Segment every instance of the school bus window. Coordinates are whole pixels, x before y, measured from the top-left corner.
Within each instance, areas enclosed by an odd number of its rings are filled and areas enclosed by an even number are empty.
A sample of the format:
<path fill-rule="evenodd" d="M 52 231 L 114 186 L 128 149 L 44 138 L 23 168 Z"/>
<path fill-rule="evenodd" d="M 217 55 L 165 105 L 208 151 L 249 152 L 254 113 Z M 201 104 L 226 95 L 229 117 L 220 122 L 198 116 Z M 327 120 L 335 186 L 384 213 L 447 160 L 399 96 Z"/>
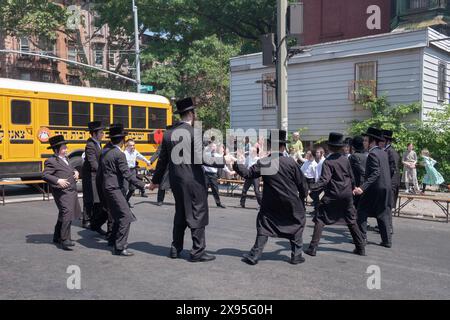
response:
<path fill-rule="evenodd" d="M 69 103 L 68 101 L 58 100 L 49 100 L 49 124 L 52 125 L 69 126 Z"/>
<path fill-rule="evenodd" d="M 125 128 L 128 128 L 129 126 L 129 121 L 128 106 L 122 105 L 113 105 L 113 111 L 114 123 L 119 123 L 123 124 Z"/>
<path fill-rule="evenodd" d="M 142 107 L 134 107 L 133 105 L 132 110 L 132 128 L 146 128 L 146 108 Z"/>
<path fill-rule="evenodd" d="M 12 124 L 19 124 L 26 125 L 31 124 L 31 105 L 30 101 L 22 100 L 12 100 L 11 103 L 11 120 Z"/>
<path fill-rule="evenodd" d="M 167 114 L 166 109 L 160 108 L 149 108 L 149 119 L 148 128 L 153 129 L 162 129 L 166 128 L 167 122 L 166 124 L 167 118 Z"/>
<path fill-rule="evenodd" d="M 82 102 L 74 101 L 72 103 L 72 126 L 77 126 L 86 127 L 88 123 L 90 120 L 90 103 L 86 102 Z"/>
<path fill-rule="evenodd" d="M 101 121 L 103 125 L 108 126 L 110 123 L 110 105 L 108 104 L 94 104 L 94 120 L 97 121 Z"/>

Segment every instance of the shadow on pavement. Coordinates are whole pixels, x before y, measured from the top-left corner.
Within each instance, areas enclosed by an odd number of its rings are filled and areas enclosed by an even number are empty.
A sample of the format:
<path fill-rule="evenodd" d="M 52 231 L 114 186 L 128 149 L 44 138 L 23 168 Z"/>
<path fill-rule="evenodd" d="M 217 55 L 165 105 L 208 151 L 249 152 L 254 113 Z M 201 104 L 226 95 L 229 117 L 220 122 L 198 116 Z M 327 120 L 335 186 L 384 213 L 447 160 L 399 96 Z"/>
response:
<path fill-rule="evenodd" d="M 79 236 L 81 237 L 77 242 L 81 245 L 87 248 L 107 251 L 111 251 L 111 248 L 107 246 L 107 241 L 101 236 L 97 233 L 90 230 L 85 229 L 78 232 Z"/>
<path fill-rule="evenodd" d="M 128 248 L 129 248 L 136 251 L 140 251 L 144 253 L 165 257 L 168 257 L 170 249 L 169 247 L 154 245 L 148 242 L 135 242 L 130 244 L 129 243 Z"/>
<path fill-rule="evenodd" d="M 33 234 L 31 235 L 27 235 L 26 238 L 26 243 L 41 244 L 53 244 L 53 234 Z"/>

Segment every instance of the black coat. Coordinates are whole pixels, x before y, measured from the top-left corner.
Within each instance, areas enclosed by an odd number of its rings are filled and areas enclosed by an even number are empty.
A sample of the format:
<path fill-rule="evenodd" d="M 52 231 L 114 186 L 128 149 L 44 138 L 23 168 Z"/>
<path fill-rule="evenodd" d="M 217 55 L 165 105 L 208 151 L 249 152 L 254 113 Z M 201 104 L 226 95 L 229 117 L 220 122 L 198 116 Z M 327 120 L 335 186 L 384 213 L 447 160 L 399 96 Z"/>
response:
<path fill-rule="evenodd" d="M 321 176 L 318 182 L 311 186 L 311 190 L 318 193 L 324 192 L 324 195 L 320 201 L 317 214 L 313 221 L 320 220 L 328 225 L 333 224 L 342 219 L 348 224 L 356 223 L 356 211 L 353 205 L 353 190 L 355 186 L 355 182 L 349 159 L 345 156 L 339 153 L 334 153 L 327 157 L 323 164 Z"/>
<path fill-rule="evenodd" d="M 358 214 L 362 214 L 369 217 L 378 217 L 390 211 L 392 198 L 391 180 L 388 156 L 386 152 L 378 147 L 374 147 L 369 153 L 366 166 L 366 180 L 361 187 L 363 191 L 358 207 Z"/>
<path fill-rule="evenodd" d="M 257 231 L 258 235 L 285 238 L 293 240 L 298 238 L 298 234 L 302 232 L 306 223 L 304 201 L 308 193 L 308 185 L 305 177 L 301 171 L 300 167 L 292 157 L 284 157 L 281 153 L 278 160 L 273 160 L 271 156 L 260 160 L 254 165 L 248 169 L 242 164 L 234 163 L 233 168 L 240 176 L 246 179 L 254 179 L 262 177 L 263 183 L 262 204 L 257 219 Z M 275 174 L 268 174 L 264 172 L 272 160 L 274 166 L 278 163 L 279 167 Z"/>
<path fill-rule="evenodd" d="M 365 172 L 368 153 L 364 152 L 361 152 L 357 151 L 350 156 L 349 159 L 355 181 L 355 186 L 359 187 L 364 183 L 365 179 Z"/>
<path fill-rule="evenodd" d="M 205 227 L 209 222 L 209 216 L 207 196 L 207 190 L 204 171 L 202 165 L 204 164 L 202 158 L 202 136 L 201 131 L 197 133 L 200 139 L 194 141 L 194 129 L 190 124 L 183 122 L 179 122 L 168 128 L 164 135 L 157 165 L 152 180 L 154 184 L 162 185 L 164 175 L 167 169 L 169 170 L 169 178 L 171 189 L 175 199 L 176 210 L 174 224 L 181 225 L 187 223 L 188 227 L 192 229 Z M 174 163 L 172 156 L 173 152 L 184 157 L 178 162 Z M 224 167 L 224 162 L 213 167 Z M 172 137 L 177 140 L 172 142 Z"/>
<path fill-rule="evenodd" d="M 387 151 L 390 170 L 391 180 L 393 188 L 397 188 L 399 187 L 401 182 L 400 167 L 401 158 L 399 154 L 394 148 L 391 144 L 385 149 L 386 153 Z"/>
<path fill-rule="evenodd" d="M 81 208 L 79 204 L 76 182 L 74 175 L 75 169 L 70 164 L 66 164 L 63 160 L 56 156 L 53 156 L 45 161 L 42 177 L 49 185 L 56 204 L 59 210 L 59 214 L 58 221 L 71 221 L 78 218 L 81 214 Z M 70 186 L 64 189 L 63 189 L 56 183 L 60 179 L 66 179 L 70 182 Z"/>
<path fill-rule="evenodd" d="M 145 185 L 142 181 L 138 180 L 135 175 L 132 174 L 128 166 L 125 155 L 121 150 L 110 143 L 109 143 L 103 148 L 100 160 L 100 167 L 98 177 L 98 183 L 102 188 L 102 196 L 106 200 L 108 208 L 115 219 L 125 219 L 125 222 L 129 222 L 133 221 L 134 217 L 125 198 L 127 185 L 125 181 L 127 181 L 140 189 L 144 189 Z"/>
<path fill-rule="evenodd" d="M 96 144 L 92 138 L 88 138 L 85 150 L 85 157 L 84 162 L 82 168 L 82 177 L 83 195 L 83 199 L 84 203 L 100 203 L 100 200 L 97 188 L 96 182 L 96 178 L 99 165 L 99 161 L 102 149 Z"/>

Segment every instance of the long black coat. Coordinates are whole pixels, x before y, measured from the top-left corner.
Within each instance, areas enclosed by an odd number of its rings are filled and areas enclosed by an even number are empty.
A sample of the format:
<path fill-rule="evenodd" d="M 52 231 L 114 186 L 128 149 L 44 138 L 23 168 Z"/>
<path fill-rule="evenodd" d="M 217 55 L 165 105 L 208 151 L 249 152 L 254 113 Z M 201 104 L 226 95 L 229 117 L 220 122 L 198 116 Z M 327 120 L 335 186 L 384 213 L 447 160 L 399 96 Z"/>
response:
<path fill-rule="evenodd" d="M 333 224 L 342 219 L 348 224 L 356 223 L 356 211 L 353 205 L 353 190 L 355 186 L 355 182 L 352 169 L 348 158 L 340 153 L 334 153 L 327 157 L 323 164 L 321 176 L 318 182 L 311 186 L 311 190 L 318 193 L 324 192 L 324 195 L 320 201 L 317 214 L 313 221 L 320 220 L 328 225 Z"/>
<path fill-rule="evenodd" d="M 100 200 L 97 188 L 96 182 L 96 178 L 99 165 L 99 161 L 102 150 L 94 141 L 91 137 L 87 141 L 85 149 L 85 157 L 84 162 L 82 168 L 82 177 L 83 195 L 83 199 L 84 203 L 100 203 Z"/>
<path fill-rule="evenodd" d="M 53 156 L 45 161 L 43 174 L 42 175 L 43 180 L 47 182 L 51 188 L 51 191 L 59 211 L 58 221 L 71 221 L 78 218 L 81 214 L 81 208 L 79 204 L 76 182 L 74 175 L 75 169 L 70 164 L 66 164 L 63 160 L 56 156 Z M 66 179 L 70 182 L 70 186 L 64 189 L 63 189 L 56 183 L 60 179 Z"/>
<path fill-rule="evenodd" d="M 358 151 L 354 153 L 348 158 L 350 162 L 353 174 L 355 180 L 355 184 L 358 188 L 359 187 L 364 183 L 365 179 L 365 173 L 368 154 L 364 152 L 358 152 Z"/>
<path fill-rule="evenodd" d="M 366 180 L 361 187 L 363 191 L 358 207 L 358 214 L 362 214 L 369 217 L 377 217 L 391 211 L 392 203 L 391 204 L 392 199 L 391 180 L 389 162 L 387 153 L 379 147 L 374 147 L 369 153 L 366 166 Z"/>
<path fill-rule="evenodd" d="M 241 176 L 246 179 L 254 179 L 262 177 L 263 183 L 263 190 L 261 207 L 257 219 L 257 234 L 272 237 L 278 237 L 293 240 L 297 238 L 300 232 L 302 233 L 306 222 L 305 213 L 304 200 L 308 193 L 308 185 L 305 177 L 301 171 L 300 167 L 293 158 L 284 156 L 279 154 L 279 160 L 275 159 L 271 156 L 260 160 L 248 170 L 245 165 L 235 163 L 232 168 Z M 269 175 L 264 172 L 267 168 L 270 162 L 279 167 L 275 174 Z"/>
<path fill-rule="evenodd" d="M 389 166 L 390 168 L 391 180 L 393 188 L 398 188 L 400 185 L 401 181 L 400 168 L 400 164 L 401 158 L 399 154 L 392 145 L 390 145 L 384 150 L 387 152 L 388 156 Z"/>
<path fill-rule="evenodd" d="M 134 217 L 130 209 L 125 197 L 127 191 L 125 187 L 127 186 L 125 180 L 134 185 L 139 189 L 143 189 L 145 185 L 142 181 L 138 180 L 135 175 L 132 174 L 128 166 L 126 158 L 124 154 L 121 150 L 110 143 L 108 143 L 102 151 L 100 159 L 100 170 L 98 176 L 98 182 L 102 185 L 103 196 L 107 202 L 107 206 L 115 220 L 119 219 L 126 223 L 133 221 Z"/>
<path fill-rule="evenodd" d="M 164 135 L 158 162 L 152 181 L 155 184 L 161 184 L 167 167 L 169 171 L 169 178 L 171 189 L 175 199 L 175 204 L 176 210 L 174 224 L 179 225 L 187 224 L 189 228 L 193 229 L 205 227 L 209 222 L 209 214 L 207 196 L 207 189 L 203 165 L 202 153 L 203 148 L 201 139 L 202 135 L 200 131 L 196 134 L 201 138 L 194 141 L 194 129 L 190 124 L 183 122 L 179 122 L 168 128 Z M 172 154 L 173 150 L 176 155 L 180 155 L 183 159 L 173 159 Z M 224 162 L 213 167 L 224 168 Z M 171 141 L 173 136 L 175 141 Z"/>

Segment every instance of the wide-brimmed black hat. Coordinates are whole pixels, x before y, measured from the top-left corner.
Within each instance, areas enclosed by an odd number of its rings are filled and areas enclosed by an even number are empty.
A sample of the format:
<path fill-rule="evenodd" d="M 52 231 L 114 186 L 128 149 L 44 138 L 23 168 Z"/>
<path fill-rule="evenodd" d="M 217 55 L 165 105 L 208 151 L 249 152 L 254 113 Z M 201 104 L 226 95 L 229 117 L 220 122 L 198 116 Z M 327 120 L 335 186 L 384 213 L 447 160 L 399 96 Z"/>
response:
<path fill-rule="evenodd" d="M 105 127 L 103 126 L 101 121 L 93 121 L 88 123 L 88 130 L 91 132 L 93 132 L 105 129 Z"/>
<path fill-rule="evenodd" d="M 186 98 L 178 101 L 176 103 L 177 110 L 173 112 L 177 114 L 183 113 L 190 110 L 195 109 L 194 103 L 192 98 L 188 97 L 190 98 Z"/>
<path fill-rule="evenodd" d="M 344 145 L 344 138 L 343 134 L 334 132 L 332 132 L 329 134 L 329 138 L 327 144 L 331 146 L 339 147 L 343 147 Z"/>
<path fill-rule="evenodd" d="M 288 131 L 275 129 L 270 131 L 270 135 L 268 139 L 269 142 L 272 143 L 287 144 L 291 142 L 287 139 L 287 132 Z M 278 139 L 272 138 L 272 133 L 278 132 Z"/>
<path fill-rule="evenodd" d="M 382 130 L 382 134 L 383 138 L 393 141 L 395 141 L 395 138 L 393 138 L 393 131 L 391 130 Z"/>
<path fill-rule="evenodd" d="M 352 146 L 354 150 L 359 151 L 365 150 L 364 149 L 364 140 L 362 136 L 355 136 L 352 140 Z"/>
<path fill-rule="evenodd" d="M 385 141 L 384 137 L 383 136 L 382 130 L 376 128 L 370 127 L 367 130 L 367 132 L 362 134 L 362 136 L 367 136 L 372 137 L 377 140 L 380 141 Z"/>
<path fill-rule="evenodd" d="M 109 139 L 116 138 L 124 137 L 128 135 L 128 133 L 124 131 L 124 128 L 122 124 L 118 123 L 116 124 L 111 124 L 109 128 L 109 135 L 108 137 Z"/>
<path fill-rule="evenodd" d="M 350 137 L 347 137 L 346 139 L 345 137 L 344 144 L 345 145 L 351 146 L 352 144 L 352 140 L 354 140 Z"/>
<path fill-rule="evenodd" d="M 55 135 L 57 136 L 50 137 L 49 140 L 50 146 L 46 149 L 52 149 L 56 147 L 64 144 L 68 144 L 68 141 L 66 141 L 63 135 Z"/>

